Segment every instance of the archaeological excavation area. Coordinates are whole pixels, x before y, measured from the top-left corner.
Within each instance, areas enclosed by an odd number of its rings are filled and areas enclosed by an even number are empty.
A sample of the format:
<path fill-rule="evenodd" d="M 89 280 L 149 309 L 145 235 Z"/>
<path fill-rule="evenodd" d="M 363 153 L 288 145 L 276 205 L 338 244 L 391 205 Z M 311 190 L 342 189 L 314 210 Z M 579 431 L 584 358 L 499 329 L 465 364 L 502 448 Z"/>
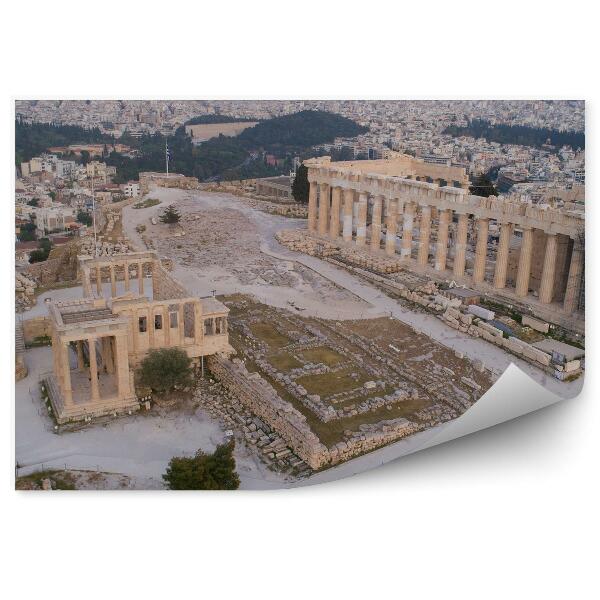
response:
<path fill-rule="evenodd" d="M 210 371 L 246 408 L 276 430 L 290 450 L 313 470 L 328 467 L 457 417 L 472 405 L 492 384 L 492 377 L 482 364 L 474 363 L 400 322 L 387 318 L 352 321 L 338 321 L 304 317 L 259 303 L 247 296 L 238 295 L 220 298 L 229 309 L 229 341 L 238 353 L 232 361 L 215 355 L 208 359 Z M 250 427 L 244 427 L 246 442 L 259 448 L 267 460 L 277 458 L 268 436 L 249 420 Z"/>

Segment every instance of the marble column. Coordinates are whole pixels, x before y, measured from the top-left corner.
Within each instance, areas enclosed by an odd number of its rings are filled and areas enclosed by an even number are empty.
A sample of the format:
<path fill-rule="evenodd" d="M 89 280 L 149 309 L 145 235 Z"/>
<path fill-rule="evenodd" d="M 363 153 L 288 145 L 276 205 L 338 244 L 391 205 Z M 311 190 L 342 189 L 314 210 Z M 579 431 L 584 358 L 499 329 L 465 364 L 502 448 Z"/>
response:
<path fill-rule="evenodd" d="M 368 195 L 364 192 L 359 194 L 358 211 L 358 218 L 356 240 L 356 246 L 366 246 L 366 229 L 367 225 L 368 203 Z"/>
<path fill-rule="evenodd" d="M 329 206 L 330 202 L 329 195 L 329 184 L 322 183 L 320 186 L 319 202 L 318 221 L 318 233 L 321 235 L 326 235 L 328 231 L 329 227 L 328 216 L 329 218 Z"/>
<path fill-rule="evenodd" d="M 168 304 L 163 307 L 163 319 L 164 341 L 164 345 L 168 347 L 170 344 L 170 316 Z"/>
<path fill-rule="evenodd" d="M 468 230 L 469 214 L 459 214 L 458 220 L 457 235 L 455 246 L 455 253 L 454 258 L 453 273 L 455 277 L 464 277 L 466 258 L 466 253 Z"/>
<path fill-rule="evenodd" d="M 533 240 L 533 228 L 524 228 L 519 258 L 515 292 L 517 296 L 523 297 L 528 296 L 531 267 Z"/>
<path fill-rule="evenodd" d="M 124 264 L 124 285 L 125 291 L 126 293 L 130 291 L 130 282 L 129 265 L 126 261 Z"/>
<path fill-rule="evenodd" d="M 485 279 L 485 273 L 489 225 L 489 219 L 485 218 L 478 218 L 478 228 L 475 255 L 475 259 L 473 275 L 473 279 L 474 283 L 482 283 Z"/>
<path fill-rule="evenodd" d="M 143 269 L 143 265 L 142 261 L 138 261 L 137 265 L 138 279 L 138 290 L 140 295 L 144 295 L 144 284 Z"/>
<path fill-rule="evenodd" d="M 381 222 L 382 212 L 383 196 L 375 196 L 373 203 L 370 246 L 372 250 L 380 250 L 381 232 L 382 227 Z"/>
<path fill-rule="evenodd" d="M 78 371 L 83 371 L 84 369 L 84 364 L 83 345 L 83 341 L 79 339 L 76 343 L 77 359 L 77 367 Z"/>
<path fill-rule="evenodd" d="M 96 269 L 96 288 L 97 294 L 101 296 L 102 294 L 102 282 L 101 267 L 97 266 Z"/>
<path fill-rule="evenodd" d="M 180 344 L 184 346 L 185 338 L 185 333 L 184 310 L 184 305 L 183 303 L 178 306 L 178 322 L 179 334 Z"/>
<path fill-rule="evenodd" d="M 353 227 L 353 212 L 354 194 L 354 190 L 350 189 L 344 189 L 343 196 L 344 203 L 343 210 L 343 240 L 349 243 L 352 239 Z"/>
<path fill-rule="evenodd" d="M 385 247 L 387 255 L 394 255 L 396 250 L 397 215 L 397 199 L 389 199 L 386 221 L 386 243 Z"/>
<path fill-rule="evenodd" d="M 61 362 L 62 372 L 62 392 L 65 405 L 72 405 L 72 388 L 70 371 L 69 350 L 69 342 L 65 342 L 62 346 L 62 358 Z"/>
<path fill-rule="evenodd" d="M 330 226 L 329 235 L 334 241 L 339 237 L 340 229 L 340 216 L 341 196 L 342 192 L 341 188 L 336 186 L 332 188 L 331 199 L 331 205 Z"/>
<path fill-rule="evenodd" d="M 129 375 L 129 364 L 127 346 L 126 335 L 120 334 L 115 336 L 115 352 L 116 358 L 115 362 L 116 368 L 118 394 L 119 398 L 123 399 L 131 396 L 130 380 Z"/>
<path fill-rule="evenodd" d="M 111 297 L 116 297 L 117 293 L 116 286 L 116 280 L 115 269 L 114 265 L 110 265 L 109 269 L 110 269 L 111 292 Z"/>
<path fill-rule="evenodd" d="M 194 310 L 194 343 L 197 345 L 201 344 L 203 339 L 203 325 L 201 305 L 200 302 L 195 302 L 193 306 Z"/>
<path fill-rule="evenodd" d="M 512 223 L 502 223 L 501 226 L 499 240 L 496 257 L 496 263 L 493 283 L 495 289 L 505 289 L 511 236 L 512 236 Z"/>
<path fill-rule="evenodd" d="M 572 251 L 568 276 L 563 304 L 564 310 L 569 313 L 577 312 L 581 290 L 581 281 L 584 263 L 584 254 L 578 240 L 575 240 Z"/>
<path fill-rule="evenodd" d="M 84 297 L 89 297 L 92 295 L 90 279 L 90 274 L 89 269 L 85 268 L 82 271 L 83 287 L 84 293 Z"/>
<path fill-rule="evenodd" d="M 309 192 L 308 215 L 308 230 L 314 232 L 317 228 L 317 182 L 309 182 Z"/>
<path fill-rule="evenodd" d="M 99 391 L 99 387 L 98 374 L 96 350 L 96 340 L 93 338 L 89 338 L 88 343 L 90 370 L 91 396 L 91 400 L 96 401 L 100 399 Z"/>
<path fill-rule="evenodd" d="M 419 245 L 417 259 L 418 264 L 422 266 L 427 266 L 429 257 L 429 251 L 431 227 L 431 206 L 423 206 L 421 209 L 421 213 L 419 229 Z"/>
<path fill-rule="evenodd" d="M 449 225 L 451 218 L 452 211 L 448 209 L 439 210 L 438 228 L 435 263 L 435 271 L 444 271 L 446 267 L 448 244 L 448 235 Z"/>
<path fill-rule="evenodd" d="M 546 233 L 546 246 L 540 286 L 539 291 L 539 296 L 540 302 L 547 304 L 551 303 L 553 298 L 557 251 L 557 234 L 553 233 Z"/>
<path fill-rule="evenodd" d="M 402 237 L 400 254 L 402 258 L 410 258 L 412 246 L 412 236 L 414 224 L 415 206 L 412 202 L 407 202 L 404 207 L 404 215 Z"/>

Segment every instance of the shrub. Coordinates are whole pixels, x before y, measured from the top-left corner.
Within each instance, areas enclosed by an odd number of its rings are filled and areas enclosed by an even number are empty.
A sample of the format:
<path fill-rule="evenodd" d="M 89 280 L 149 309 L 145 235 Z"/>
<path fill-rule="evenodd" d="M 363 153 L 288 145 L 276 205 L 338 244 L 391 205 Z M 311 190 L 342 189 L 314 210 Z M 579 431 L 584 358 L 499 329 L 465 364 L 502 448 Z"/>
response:
<path fill-rule="evenodd" d="M 141 383 L 160 393 L 169 391 L 177 387 L 185 387 L 191 385 L 192 382 L 191 361 L 186 352 L 178 348 L 162 348 L 164 349 L 151 350 L 141 363 L 139 375 Z"/>

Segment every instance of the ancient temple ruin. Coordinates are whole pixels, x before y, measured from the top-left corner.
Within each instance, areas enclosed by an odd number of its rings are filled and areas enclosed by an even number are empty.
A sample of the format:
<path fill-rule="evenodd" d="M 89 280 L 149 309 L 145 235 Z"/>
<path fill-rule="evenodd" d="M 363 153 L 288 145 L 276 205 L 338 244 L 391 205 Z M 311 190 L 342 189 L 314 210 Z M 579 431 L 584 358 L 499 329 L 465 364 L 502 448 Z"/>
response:
<path fill-rule="evenodd" d="M 447 278 L 510 301 L 532 305 L 536 313 L 568 327 L 583 321 L 584 217 L 582 211 L 540 207 L 508 198 L 480 197 L 469 193 L 469 180 L 464 168 L 427 163 L 403 154 L 392 159 L 332 162 L 328 156 L 306 160 L 310 190 L 309 195 L 308 234 L 343 245 L 351 245 L 362 252 L 381 257 L 393 258 L 406 268 Z M 488 244 L 493 228 L 498 237 L 497 245 Z"/>
<path fill-rule="evenodd" d="M 151 349 L 177 347 L 184 350 L 196 365 L 207 355 L 232 352 L 228 341 L 227 318 L 229 309 L 216 299 L 192 297 L 165 269 L 155 252 L 147 251 L 93 258 L 88 256 L 78 257 L 84 297 L 77 300 L 49 303 L 52 336 L 53 372 L 45 378 L 47 389 L 58 423 L 81 420 L 92 417 L 135 410 L 139 408 L 134 382 L 134 370 Z"/>

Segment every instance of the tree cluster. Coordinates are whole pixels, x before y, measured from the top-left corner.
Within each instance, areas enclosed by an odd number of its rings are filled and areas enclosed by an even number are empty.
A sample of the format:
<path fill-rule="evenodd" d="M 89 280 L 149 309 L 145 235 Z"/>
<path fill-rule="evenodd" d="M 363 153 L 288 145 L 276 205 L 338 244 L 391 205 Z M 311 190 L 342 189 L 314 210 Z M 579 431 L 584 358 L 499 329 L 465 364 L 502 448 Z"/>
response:
<path fill-rule="evenodd" d="M 585 148 L 585 132 L 563 131 L 545 128 L 538 128 L 520 125 L 493 124 L 485 120 L 474 119 L 470 121 L 468 125 L 463 127 L 451 126 L 445 129 L 444 133 L 456 137 L 467 136 L 477 138 L 484 138 L 490 142 L 497 142 L 503 144 L 511 144 L 528 146 L 540 148 L 548 142 L 555 147 L 570 146 L 573 150 Z"/>
<path fill-rule="evenodd" d="M 172 457 L 163 478 L 169 489 L 174 490 L 233 490 L 238 489 L 240 481 L 235 469 L 235 461 L 233 454 L 235 445 L 233 441 L 218 446 L 213 454 L 208 454 L 198 449 L 194 457 Z"/>

